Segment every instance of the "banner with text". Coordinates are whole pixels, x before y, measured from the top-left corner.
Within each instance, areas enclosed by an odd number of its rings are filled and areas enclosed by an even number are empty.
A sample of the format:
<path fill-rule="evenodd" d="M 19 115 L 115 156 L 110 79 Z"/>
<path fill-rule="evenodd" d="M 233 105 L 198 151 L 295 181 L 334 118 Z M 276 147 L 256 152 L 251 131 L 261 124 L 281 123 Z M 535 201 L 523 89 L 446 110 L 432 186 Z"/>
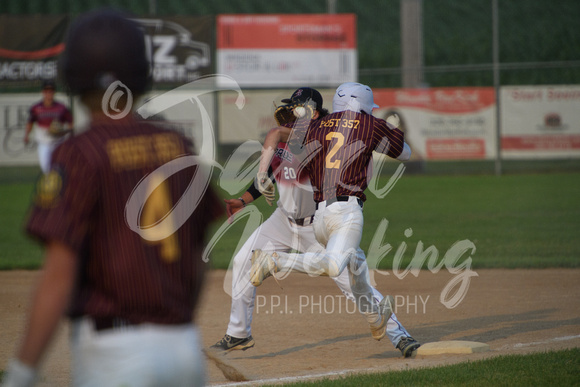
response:
<path fill-rule="evenodd" d="M 69 17 L 65 16 L 39 15 L 5 15 L 0 15 L 0 87 L 23 88 L 29 88 L 37 86 L 43 80 L 57 78 L 57 56 L 64 51 L 64 37 L 70 21 Z"/>
<path fill-rule="evenodd" d="M 336 86 L 340 83 L 357 80 L 356 16 L 352 14 L 306 14 L 304 15 L 219 15 L 217 21 L 217 73 L 231 76 L 242 86 L 256 87 L 313 86 Z"/>
<path fill-rule="evenodd" d="M 67 16 L 33 15 L 0 15 L 0 88 L 14 90 L 35 88 L 44 80 L 58 78 L 58 57 L 64 50 L 64 41 L 71 19 Z M 143 29 L 148 50 L 153 64 L 152 71 L 154 87 L 173 87 L 213 73 L 211 53 L 214 42 L 215 18 L 210 16 L 198 17 L 143 18 L 135 19 Z"/>
<path fill-rule="evenodd" d="M 509 158 L 534 157 L 552 158 L 557 157 L 580 157 L 580 86 L 576 85 L 569 86 L 510 86 L 502 87 L 500 97 L 501 109 L 502 155 Z"/>
<path fill-rule="evenodd" d="M 378 89 L 374 91 L 374 99 L 380 108 L 374 110 L 374 115 L 385 119 L 394 112 L 399 115 L 402 128 L 405 132 L 407 141 L 413 150 L 412 160 L 492 159 L 496 156 L 495 94 L 493 88 L 428 88 L 424 89 Z"/>

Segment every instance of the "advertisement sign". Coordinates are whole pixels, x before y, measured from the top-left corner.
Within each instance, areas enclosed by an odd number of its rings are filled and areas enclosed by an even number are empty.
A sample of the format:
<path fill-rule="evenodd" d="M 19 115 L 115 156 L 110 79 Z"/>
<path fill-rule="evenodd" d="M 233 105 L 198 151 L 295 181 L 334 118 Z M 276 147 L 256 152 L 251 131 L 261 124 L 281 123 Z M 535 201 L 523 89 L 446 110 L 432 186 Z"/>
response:
<path fill-rule="evenodd" d="M 217 22 L 217 73 L 228 75 L 235 79 L 240 86 L 259 87 L 276 87 L 308 85 L 313 86 L 336 86 L 340 83 L 357 80 L 356 16 L 352 14 L 307 14 L 303 15 L 219 15 Z"/>
<path fill-rule="evenodd" d="M 500 96 L 501 104 L 502 152 L 503 156 L 516 158 L 521 157 L 580 157 L 580 86 L 516 86 L 502 87 Z"/>
<path fill-rule="evenodd" d="M 244 95 L 245 103 L 243 109 L 238 109 L 236 105 L 237 93 L 231 92 L 220 92 L 218 105 L 219 117 L 219 135 L 220 143 L 227 144 L 238 144 L 251 140 L 263 142 L 265 137 L 269 130 L 277 126 L 274 116 L 275 107 L 283 104 L 281 100 L 290 97 L 295 89 L 275 89 L 273 90 L 244 90 Z M 324 102 L 324 106 L 332 107 L 332 98 L 336 89 L 317 89 L 322 95 Z"/>
<path fill-rule="evenodd" d="M 154 86 L 175 86 L 192 81 L 202 76 L 212 73 L 211 62 L 211 48 L 213 44 L 214 17 L 167 17 L 162 19 L 149 19 L 143 18 L 135 19 L 144 29 L 147 45 L 150 51 L 151 59 L 154 64 L 153 71 Z"/>
<path fill-rule="evenodd" d="M 495 95 L 494 88 L 430 88 L 428 89 L 378 89 L 374 91 L 374 98 L 380 109 L 374 109 L 374 116 L 385 118 L 394 113 L 398 114 L 407 140 L 413 151 L 413 160 L 493 159 L 496 154 Z"/>
<path fill-rule="evenodd" d="M 20 16 L 10 15 L 0 15 L 0 87 L 7 87 L 13 89 L 20 87 L 35 88 L 45 79 L 56 79 L 58 75 L 58 57 L 64 50 L 64 42 L 71 20 L 68 16 L 30 15 Z M 209 16 L 203 17 L 187 17 L 143 18 L 135 19 L 144 30 L 148 52 L 153 64 L 152 71 L 154 87 L 166 88 L 174 87 L 213 73 L 211 51 L 214 44 L 213 32 L 215 28 L 214 18 Z"/>
<path fill-rule="evenodd" d="M 34 15 L 30 16 L 0 14 L 0 87 L 33 87 L 39 84 L 42 80 L 57 78 L 57 56 L 64 51 L 64 37 L 70 21 L 67 16 Z"/>

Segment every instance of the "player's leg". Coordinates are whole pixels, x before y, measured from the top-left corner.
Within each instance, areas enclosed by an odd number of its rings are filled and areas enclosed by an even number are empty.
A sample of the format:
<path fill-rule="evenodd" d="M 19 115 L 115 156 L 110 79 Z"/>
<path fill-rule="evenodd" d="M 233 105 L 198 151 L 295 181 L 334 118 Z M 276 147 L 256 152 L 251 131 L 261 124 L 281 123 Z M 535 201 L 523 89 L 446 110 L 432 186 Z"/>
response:
<path fill-rule="evenodd" d="M 398 319 L 394 312 L 393 312 L 386 325 L 386 335 L 394 347 L 396 348 L 403 338 L 411 338 L 411 336 Z M 355 300 L 351 290 L 349 274 L 349 270 L 345 270 L 337 277 L 333 278 L 333 279 L 341 291 L 347 299 L 354 302 Z M 375 300 L 378 304 L 384 297 L 375 287 L 371 286 Z"/>
<path fill-rule="evenodd" d="M 302 263 L 301 270 L 313 276 L 318 275 L 324 275 L 332 277 L 338 276 L 346 267 L 351 260 L 351 256 L 355 255 L 361 238 L 363 218 L 361 208 L 354 204 L 359 210 L 349 210 L 353 203 L 337 202 L 326 208 L 323 204 L 316 212 L 313 229 L 316 240 L 322 244 L 326 249 L 315 252 L 308 252 L 301 254 L 291 254 L 280 252 L 272 254 L 266 252 L 252 269 L 255 275 L 251 282 L 256 286 L 260 286 L 262 280 L 269 275 L 273 268 L 274 272 L 299 271 L 296 263 Z"/>
<path fill-rule="evenodd" d="M 362 235 L 363 218 L 362 210 L 355 199 L 345 202 L 340 202 L 328 207 L 324 215 L 326 227 L 330 234 L 326 248 L 326 256 L 332 259 L 337 259 L 337 265 L 341 271 L 347 265 L 349 274 L 350 286 L 360 312 L 363 314 L 370 326 L 373 338 L 380 340 L 385 334 L 385 327 L 392 312 L 392 297 L 386 297 L 378 304 L 375 295 L 375 290 L 371 285 L 366 258 L 359 246 Z"/>
<path fill-rule="evenodd" d="M 252 251 L 256 249 L 279 250 L 285 249 L 287 245 L 286 241 L 289 234 L 289 227 L 287 219 L 278 208 L 263 224 L 259 226 L 243 245 L 235 256 L 230 265 L 232 287 L 231 291 L 232 301 L 229 321 L 226 336 L 212 347 L 225 350 L 240 349 L 248 349 L 254 345 L 254 341 L 251 335 L 251 326 L 255 300 L 256 288 L 251 285 L 249 274 L 251 266 L 251 259 Z"/>
<path fill-rule="evenodd" d="M 41 143 L 39 142 L 37 146 L 38 158 L 39 156 L 39 162 L 41 169 L 44 174 L 48 173 L 50 169 L 50 159 L 52 152 L 52 148 L 50 144 L 46 143 Z"/>
<path fill-rule="evenodd" d="M 373 337 L 378 340 L 384 337 L 386 322 L 391 313 L 391 307 L 386 303 L 391 299 L 386 299 L 379 305 L 375 299 L 373 289 L 370 284 L 370 280 L 366 258 L 359 246 L 362 235 L 363 219 L 362 210 L 355 198 L 346 202 L 337 202 L 323 209 L 322 215 L 317 210 L 317 218 L 320 214 L 324 224 L 315 224 L 316 237 L 320 241 L 327 239 L 326 252 L 315 264 L 331 277 L 336 277 L 341 274 L 344 269 L 348 267 L 351 290 L 356 301 L 357 307 L 370 325 Z"/>
<path fill-rule="evenodd" d="M 304 259 L 304 264 L 307 271 L 313 274 L 327 275 L 333 278 L 339 276 L 356 254 L 362 235 L 363 218 L 361 208 L 354 202 L 337 202 L 327 207 L 321 205 L 317 211 L 313 225 L 314 234 L 317 240 L 325 247 L 325 251 L 317 253 L 306 253 Z"/>
<path fill-rule="evenodd" d="M 420 344 L 414 339 L 398 320 L 394 313 L 393 313 L 387 323 L 387 328 L 386 333 L 389 339 L 395 347 L 400 350 L 404 357 L 408 357 L 412 355 L 412 352 L 419 348 Z"/>
<path fill-rule="evenodd" d="M 303 273 L 308 274 L 312 274 L 305 266 L 306 251 L 309 254 L 324 254 L 324 247 L 316 239 L 311 225 L 305 226 L 300 226 L 290 223 L 290 232 L 286 239 L 286 251 L 299 251 L 303 253 L 287 253 L 276 251 L 285 258 L 280 258 L 280 265 L 277 265 L 276 272 L 277 279 L 282 279 L 291 272 Z"/>

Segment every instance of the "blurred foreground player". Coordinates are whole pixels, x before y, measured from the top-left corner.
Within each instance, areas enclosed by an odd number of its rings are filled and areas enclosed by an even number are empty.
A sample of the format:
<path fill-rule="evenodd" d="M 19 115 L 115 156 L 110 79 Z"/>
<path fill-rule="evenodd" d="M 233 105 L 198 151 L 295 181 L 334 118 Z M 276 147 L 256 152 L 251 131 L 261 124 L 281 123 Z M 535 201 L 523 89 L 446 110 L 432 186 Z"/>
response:
<path fill-rule="evenodd" d="M 45 265 L 36 290 L 23 340 L 5 375 L 3 386 L 28 386 L 34 384 L 37 368 L 63 313 L 71 319 L 72 386 L 196 386 L 205 384 L 204 362 L 198 330 L 192 322 L 203 278 L 204 265 L 201 256 L 208 224 L 223 213 L 221 204 L 206 183 L 198 184 L 203 172 L 192 153 L 192 143 L 180 134 L 137 121 L 132 114 L 112 118 L 101 109 L 101 102 L 111 84 L 121 82 L 137 97 L 148 87 L 149 71 L 143 35 L 137 25 L 116 11 L 97 11 L 82 16 L 71 26 L 61 67 L 66 83 L 90 110 L 92 119 L 89 130 L 65 142 L 54 151 L 51 170 L 39 183 L 26 230 L 46 247 Z"/>

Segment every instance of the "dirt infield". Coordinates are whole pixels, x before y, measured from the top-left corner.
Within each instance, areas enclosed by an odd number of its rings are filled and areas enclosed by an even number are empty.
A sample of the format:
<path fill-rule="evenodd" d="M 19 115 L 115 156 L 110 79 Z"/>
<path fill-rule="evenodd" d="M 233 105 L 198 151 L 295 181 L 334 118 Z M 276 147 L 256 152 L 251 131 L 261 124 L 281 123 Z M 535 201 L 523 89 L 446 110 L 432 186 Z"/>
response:
<path fill-rule="evenodd" d="M 490 352 L 466 355 L 419 356 L 413 359 L 404 359 L 386 338 L 379 342 L 372 340 L 367 324 L 329 278 L 311 278 L 305 275 L 293 275 L 280 282 L 282 289 L 270 278 L 258 290 L 253 326 L 253 335 L 256 341 L 255 347 L 245 352 L 235 351 L 225 357 L 256 384 L 265 380 L 269 382 L 290 382 L 313 376 L 329 377 L 357 372 L 375 372 L 442 365 L 506 354 L 515 354 L 580 347 L 580 269 L 517 270 L 477 270 L 478 277 L 473 277 L 464 299 L 454 309 L 449 309 L 439 301 L 443 290 L 455 276 L 443 270 L 436 274 L 424 270 L 416 277 L 409 274 L 403 280 L 391 275 L 376 275 L 377 287 L 382 293 L 395 295 L 398 318 L 416 339 L 424 343 L 445 340 L 466 340 L 487 343 L 491 348 Z M 23 327 L 23 320 L 37 272 L 0 272 L 0 369 L 4 369 L 8 360 L 13 354 Z M 213 344 L 225 334 L 229 315 L 230 298 L 224 290 L 224 271 L 211 271 L 209 275 L 198 319 L 206 346 Z M 70 357 L 67 346 L 67 324 L 63 325 L 42 368 L 42 386 L 68 386 Z M 228 383 L 216 366 L 208 363 L 208 384 L 216 385 Z"/>

